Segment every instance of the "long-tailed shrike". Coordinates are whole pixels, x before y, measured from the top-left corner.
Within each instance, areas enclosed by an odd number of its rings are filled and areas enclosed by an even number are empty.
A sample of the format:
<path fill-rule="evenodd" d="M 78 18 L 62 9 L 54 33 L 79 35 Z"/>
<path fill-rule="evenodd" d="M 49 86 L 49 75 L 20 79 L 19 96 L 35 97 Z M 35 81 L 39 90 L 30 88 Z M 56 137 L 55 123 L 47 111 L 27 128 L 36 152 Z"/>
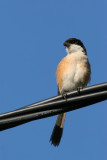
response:
<path fill-rule="evenodd" d="M 90 80 L 91 71 L 90 66 L 87 55 L 86 49 L 83 43 L 78 39 L 74 38 L 70 38 L 64 42 L 64 46 L 66 47 L 67 55 L 67 56 L 62 59 L 57 68 L 56 74 L 58 90 L 58 94 L 62 94 L 62 95 L 68 92 L 73 91 L 77 89 L 82 87 L 82 88 L 86 86 Z M 62 135 L 64 124 L 65 117 L 66 113 L 63 113 L 58 115 L 55 126 L 52 133 L 50 140 L 51 142 L 54 146 L 58 146 L 60 142 Z"/>

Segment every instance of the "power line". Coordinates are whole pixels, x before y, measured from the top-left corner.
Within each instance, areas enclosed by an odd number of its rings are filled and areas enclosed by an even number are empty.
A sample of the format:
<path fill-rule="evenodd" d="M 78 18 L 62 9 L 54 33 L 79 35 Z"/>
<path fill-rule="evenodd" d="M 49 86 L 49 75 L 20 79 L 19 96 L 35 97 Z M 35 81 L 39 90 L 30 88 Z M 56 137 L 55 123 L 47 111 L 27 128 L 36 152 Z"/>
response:
<path fill-rule="evenodd" d="M 27 106 L 17 109 L 17 110 L 6 113 L 0 114 L 0 131 L 10 128 L 35 120 L 56 115 L 60 113 L 71 111 L 77 109 L 90 105 L 106 100 L 107 100 L 107 83 L 102 83 L 104 84 L 100 84 L 88 87 L 85 88 L 80 90 L 80 92 L 76 91 L 68 93 L 67 92 L 66 99 L 64 99 L 62 95 L 61 95 L 44 100 Z"/>

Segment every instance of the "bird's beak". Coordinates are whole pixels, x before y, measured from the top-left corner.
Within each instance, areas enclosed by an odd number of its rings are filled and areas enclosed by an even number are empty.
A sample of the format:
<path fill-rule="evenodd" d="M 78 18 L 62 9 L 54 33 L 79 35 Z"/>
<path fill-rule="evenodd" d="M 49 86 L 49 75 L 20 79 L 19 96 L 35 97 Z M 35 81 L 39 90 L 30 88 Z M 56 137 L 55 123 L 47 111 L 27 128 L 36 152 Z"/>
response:
<path fill-rule="evenodd" d="M 64 46 L 69 47 L 71 45 L 69 43 L 65 41 L 63 44 Z"/>

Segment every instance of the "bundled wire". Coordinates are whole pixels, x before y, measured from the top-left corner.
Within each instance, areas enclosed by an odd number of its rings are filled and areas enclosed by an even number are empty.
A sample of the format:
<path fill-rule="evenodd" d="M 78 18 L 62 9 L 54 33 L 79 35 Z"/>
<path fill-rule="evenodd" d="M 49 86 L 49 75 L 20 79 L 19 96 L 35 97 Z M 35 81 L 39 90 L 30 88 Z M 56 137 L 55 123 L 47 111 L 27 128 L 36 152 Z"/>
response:
<path fill-rule="evenodd" d="M 102 83 L 104 84 L 93 85 L 95 86 L 90 86 L 80 90 L 79 92 L 77 91 L 75 91 L 68 93 L 67 92 L 66 99 L 61 95 L 44 100 L 27 106 L 23 107 L 13 111 L 1 114 L 0 115 L 0 131 L 14 127 L 31 121 L 43 118 L 48 117 L 59 114 L 59 113 L 68 112 L 74 110 L 90 105 L 106 100 L 107 100 L 107 83 Z"/>

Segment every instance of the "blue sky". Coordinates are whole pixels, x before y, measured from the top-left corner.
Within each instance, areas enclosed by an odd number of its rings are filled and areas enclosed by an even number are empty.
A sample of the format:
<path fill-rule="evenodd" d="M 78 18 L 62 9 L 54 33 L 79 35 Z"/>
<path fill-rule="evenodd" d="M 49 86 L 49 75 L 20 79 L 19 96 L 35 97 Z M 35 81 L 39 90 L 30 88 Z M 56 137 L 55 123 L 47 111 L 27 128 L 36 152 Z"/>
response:
<path fill-rule="evenodd" d="M 107 15 L 107 1 L 105 0 L 100 1 L 92 0 L 88 1 L 84 0 L 79 1 L 79 0 L 36 0 L 1 0 L 0 3 L 0 113 L 7 112 L 44 99 L 57 95 L 57 88 L 55 74 L 56 69 L 59 62 L 66 54 L 64 46 L 62 45 L 65 40 L 71 37 L 75 37 L 82 40 L 86 47 L 90 63 L 91 63 L 92 75 L 91 81 L 89 85 L 99 84 L 107 81 L 107 76 L 106 72 L 107 66 Z M 60 158 L 62 160 L 68 159 L 77 160 L 96 160 L 107 159 L 107 107 L 106 108 L 107 102 L 106 101 L 84 108 L 68 113 L 66 118 L 63 136 L 60 146 L 56 148 L 50 145 L 49 140 L 56 118 L 56 116 L 31 122 L 5 131 L 0 132 L 0 156 L 2 160 L 20 160 L 24 159 L 28 160 L 39 159 L 56 160 Z"/>

